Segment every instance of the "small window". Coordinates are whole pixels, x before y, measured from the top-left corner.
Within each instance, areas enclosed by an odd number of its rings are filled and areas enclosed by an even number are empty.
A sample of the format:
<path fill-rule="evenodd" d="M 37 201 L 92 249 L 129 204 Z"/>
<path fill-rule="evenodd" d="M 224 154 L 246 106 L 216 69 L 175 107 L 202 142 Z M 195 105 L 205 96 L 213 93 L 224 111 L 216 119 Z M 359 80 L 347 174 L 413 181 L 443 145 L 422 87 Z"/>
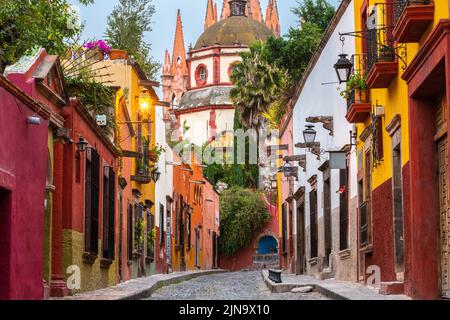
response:
<path fill-rule="evenodd" d="M 206 84 L 207 83 L 208 75 L 208 70 L 206 66 L 202 64 L 198 66 L 195 73 L 195 79 L 198 86 L 201 86 Z"/>
<path fill-rule="evenodd" d="M 201 68 L 200 73 L 200 78 L 202 81 L 206 81 L 207 79 L 207 72 L 205 68 Z"/>

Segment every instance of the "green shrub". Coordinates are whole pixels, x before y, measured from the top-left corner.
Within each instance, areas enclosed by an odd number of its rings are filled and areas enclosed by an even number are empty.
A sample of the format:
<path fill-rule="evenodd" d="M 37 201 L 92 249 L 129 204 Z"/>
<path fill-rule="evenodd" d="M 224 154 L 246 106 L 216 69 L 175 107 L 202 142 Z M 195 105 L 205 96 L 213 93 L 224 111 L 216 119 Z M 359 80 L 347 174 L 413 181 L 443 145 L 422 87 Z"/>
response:
<path fill-rule="evenodd" d="M 241 187 L 233 187 L 221 193 L 220 206 L 221 219 L 220 232 L 220 252 L 226 256 L 231 256 L 241 249 L 249 245 L 255 235 L 270 221 L 271 217 L 268 210 L 268 205 L 263 199 L 261 194 L 251 189 L 245 189 Z"/>

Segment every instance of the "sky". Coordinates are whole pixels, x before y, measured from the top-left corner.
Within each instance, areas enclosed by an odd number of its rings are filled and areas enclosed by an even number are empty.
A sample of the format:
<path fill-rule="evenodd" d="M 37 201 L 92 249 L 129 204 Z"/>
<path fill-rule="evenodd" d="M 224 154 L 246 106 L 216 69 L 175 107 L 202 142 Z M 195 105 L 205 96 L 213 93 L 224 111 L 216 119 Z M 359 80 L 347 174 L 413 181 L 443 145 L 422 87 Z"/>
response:
<path fill-rule="evenodd" d="M 150 43 L 152 47 L 152 54 L 156 60 L 163 62 L 166 48 L 171 52 L 173 48 L 173 39 L 175 31 L 177 9 L 181 10 L 186 48 L 190 43 L 194 44 L 203 31 L 203 27 L 206 10 L 206 6 L 207 0 L 151 0 L 155 6 L 156 12 L 153 18 L 153 22 L 152 31 L 146 35 L 146 41 Z M 102 39 L 107 23 L 107 18 L 113 8 L 118 2 L 118 0 L 95 0 L 95 4 L 85 7 L 79 4 L 78 0 L 69 0 L 70 3 L 79 6 L 81 13 L 81 19 L 85 24 L 85 28 L 83 36 L 84 39 L 91 38 Z M 297 5 L 297 0 L 278 0 L 278 6 L 281 24 L 281 28 L 282 34 L 285 34 L 291 26 L 294 27 L 297 25 L 297 18 L 289 10 Z M 267 6 L 268 0 L 260 0 L 264 15 Z M 223 0 L 214 0 L 217 1 L 219 17 L 221 10 Z M 330 3 L 336 6 L 339 0 L 329 0 Z"/>

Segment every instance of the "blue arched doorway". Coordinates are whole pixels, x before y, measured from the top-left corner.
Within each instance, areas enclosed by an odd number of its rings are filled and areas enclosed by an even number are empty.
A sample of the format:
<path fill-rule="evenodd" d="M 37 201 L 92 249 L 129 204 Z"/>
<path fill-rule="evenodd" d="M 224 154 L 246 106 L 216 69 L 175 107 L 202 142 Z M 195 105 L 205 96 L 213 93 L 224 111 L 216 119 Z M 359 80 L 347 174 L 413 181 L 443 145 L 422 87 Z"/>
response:
<path fill-rule="evenodd" d="M 258 245 L 258 254 L 262 255 L 273 254 L 278 254 L 277 241 L 273 236 L 267 235 L 266 235 L 259 240 Z"/>

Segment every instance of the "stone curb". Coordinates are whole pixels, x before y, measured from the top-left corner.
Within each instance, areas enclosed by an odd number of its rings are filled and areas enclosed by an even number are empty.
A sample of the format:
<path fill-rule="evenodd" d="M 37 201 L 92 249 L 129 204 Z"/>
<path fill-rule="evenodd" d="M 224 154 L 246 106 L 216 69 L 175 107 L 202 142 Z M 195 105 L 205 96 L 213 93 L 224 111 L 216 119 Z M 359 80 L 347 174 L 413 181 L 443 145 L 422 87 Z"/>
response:
<path fill-rule="evenodd" d="M 116 286 L 87 292 L 80 293 L 75 295 L 62 298 L 51 298 L 51 300 L 131 300 L 139 300 L 149 298 L 154 292 L 163 287 L 191 280 L 199 277 L 228 272 L 229 271 L 220 269 L 216 270 L 212 270 L 188 272 L 180 272 L 169 274 L 157 274 L 149 277 L 133 279 Z"/>
<path fill-rule="evenodd" d="M 194 279 L 202 276 L 206 276 L 210 275 L 223 273 L 229 271 L 223 270 L 213 270 L 201 272 L 191 273 L 171 278 L 158 281 L 150 287 L 125 296 L 116 300 L 140 300 L 148 298 L 154 293 L 158 290 L 164 287 L 180 283 Z"/>
<path fill-rule="evenodd" d="M 295 284 L 281 283 L 279 284 L 274 282 L 269 279 L 268 271 L 264 270 L 262 272 L 262 277 L 267 286 L 272 293 L 282 293 L 289 292 L 295 288 L 307 287 L 308 286 L 313 287 L 315 291 L 329 298 L 336 300 L 351 300 L 348 298 L 343 296 L 320 285 L 316 283 Z"/>

